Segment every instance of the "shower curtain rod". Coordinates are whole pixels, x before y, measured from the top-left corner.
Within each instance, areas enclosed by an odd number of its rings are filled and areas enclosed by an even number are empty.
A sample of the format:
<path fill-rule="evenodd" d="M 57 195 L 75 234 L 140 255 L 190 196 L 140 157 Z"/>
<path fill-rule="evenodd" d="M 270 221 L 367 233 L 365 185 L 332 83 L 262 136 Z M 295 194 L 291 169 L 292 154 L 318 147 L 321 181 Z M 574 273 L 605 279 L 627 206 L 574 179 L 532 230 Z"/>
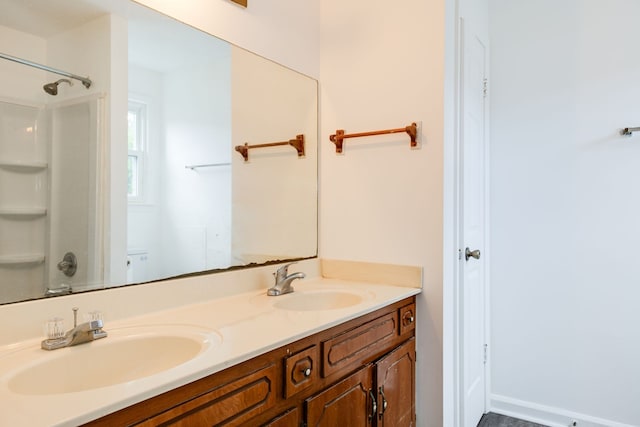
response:
<path fill-rule="evenodd" d="M 0 58 L 26 65 L 43 70 L 67 77 L 81 81 L 84 86 L 88 89 L 91 86 L 92 82 L 89 78 L 82 77 L 68 72 L 49 67 L 45 65 L 40 64 L 16 57 L 5 54 L 0 52 Z"/>

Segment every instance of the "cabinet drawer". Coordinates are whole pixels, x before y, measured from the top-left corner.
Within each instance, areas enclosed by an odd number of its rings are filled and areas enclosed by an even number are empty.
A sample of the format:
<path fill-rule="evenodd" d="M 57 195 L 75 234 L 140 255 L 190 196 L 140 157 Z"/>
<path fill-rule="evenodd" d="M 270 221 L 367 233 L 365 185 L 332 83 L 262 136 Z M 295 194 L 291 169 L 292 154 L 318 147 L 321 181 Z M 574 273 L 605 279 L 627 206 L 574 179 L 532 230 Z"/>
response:
<path fill-rule="evenodd" d="M 266 424 L 263 425 L 263 427 L 300 427 L 299 412 L 298 408 L 292 408 L 292 409 L 281 415 L 273 419 Z"/>
<path fill-rule="evenodd" d="M 415 303 L 413 303 L 403 307 L 399 309 L 399 323 L 400 329 L 399 333 L 402 335 L 415 329 L 416 320 L 415 311 Z"/>
<path fill-rule="evenodd" d="M 221 385 L 215 389 L 192 399 L 170 410 L 164 412 L 140 424 L 142 426 L 168 425 L 176 426 L 213 425 L 237 426 L 274 406 L 277 397 L 275 392 L 277 371 L 276 364 L 272 364 L 259 370 L 240 377 Z"/>
<path fill-rule="evenodd" d="M 382 316 L 354 329 L 345 332 L 322 342 L 322 375 L 326 377 L 348 367 L 360 366 L 367 363 L 386 350 L 386 345 L 391 343 L 398 335 L 398 316 L 396 311 L 386 315 Z"/>
<path fill-rule="evenodd" d="M 288 398 L 303 390 L 307 389 L 315 383 L 319 377 L 318 373 L 319 369 L 318 346 L 313 344 L 313 346 L 299 352 L 289 357 L 285 358 L 285 370 L 284 393 L 284 397 Z"/>

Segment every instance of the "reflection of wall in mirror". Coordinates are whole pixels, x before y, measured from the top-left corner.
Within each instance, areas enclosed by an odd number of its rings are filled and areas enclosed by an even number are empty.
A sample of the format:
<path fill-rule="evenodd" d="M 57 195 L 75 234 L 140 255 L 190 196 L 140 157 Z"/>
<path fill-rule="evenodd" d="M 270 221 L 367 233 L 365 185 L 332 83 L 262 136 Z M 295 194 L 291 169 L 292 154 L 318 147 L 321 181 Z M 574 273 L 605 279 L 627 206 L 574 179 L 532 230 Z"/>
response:
<path fill-rule="evenodd" d="M 229 166 L 193 169 L 187 169 L 185 165 L 229 163 L 230 159 L 231 117 L 229 47 L 226 43 L 224 47 L 216 46 L 216 50 L 224 50 L 225 54 L 215 53 L 213 62 L 202 57 L 202 63 L 197 66 L 192 65 L 168 74 L 165 83 L 166 174 L 164 184 L 165 197 L 163 207 L 165 222 L 162 247 L 167 251 L 165 259 L 171 258 L 173 262 L 165 262 L 164 277 L 229 266 L 231 225 L 231 172 Z"/>
<path fill-rule="evenodd" d="M 305 138 L 306 157 L 298 158 L 296 150 L 289 146 L 273 147 L 250 150 L 248 163 L 236 152 L 233 157 L 233 231 L 232 248 L 234 265 L 268 260 L 316 256 L 317 206 L 316 174 L 317 170 L 317 89 L 315 81 L 247 51 L 233 47 L 232 54 L 233 79 L 232 84 L 232 125 L 233 145 L 252 144 L 287 141 L 302 133 Z"/>
<path fill-rule="evenodd" d="M 140 203 L 129 203 L 127 242 L 129 248 L 144 248 L 147 253 L 145 278 L 137 274 L 128 278 L 129 283 L 153 280 L 194 272 L 229 267 L 231 226 L 230 202 L 231 180 L 230 167 L 188 169 L 184 166 L 212 163 L 228 163 L 230 159 L 230 80 L 229 45 L 221 43 L 207 35 L 201 33 L 192 35 L 192 41 L 216 50 L 215 54 L 192 58 L 186 63 L 171 62 L 170 66 L 138 63 L 129 65 L 129 97 L 147 105 L 148 131 L 147 170 L 144 181 L 144 200 Z"/>

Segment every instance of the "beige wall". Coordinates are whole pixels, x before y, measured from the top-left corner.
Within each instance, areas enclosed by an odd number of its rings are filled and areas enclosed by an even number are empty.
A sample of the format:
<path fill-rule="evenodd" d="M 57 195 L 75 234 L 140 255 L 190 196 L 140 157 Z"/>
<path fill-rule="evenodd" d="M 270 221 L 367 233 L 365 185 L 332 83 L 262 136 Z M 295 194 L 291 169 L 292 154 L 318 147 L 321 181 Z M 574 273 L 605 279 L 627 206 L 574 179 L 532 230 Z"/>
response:
<path fill-rule="evenodd" d="M 418 387 L 418 425 L 439 427 L 442 423 L 442 267 L 444 104 L 444 0 L 410 0 L 394 3 L 360 0 L 342 1 L 249 0 L 249 8 L 244 9 L 224 0 L 138 0 L 142 3 L 313 77 L 320 77 L 320 255 L 329 258 L 414 265 L 424 267 L 424 293 L 419 296 Z M 407 135 L 401 135 L 346 141 L 344 155 L 337 156 L 328 138 L 338 127 L 353 132 L 406 126 L 412 121 L 421 121 L 423 126 L 421 148 L 410 151 Z"/>
<path fill-rule="evenodd" d="M 442 426 L 442 327 L 443 168 L 444 112 L 444 2 L 413 0 L 391 4 L 387 2 L 323 0 L 321 8 L 321 54 L 320 59 L 321 115 L 320 149 L 321 159 L 321 180 L 320 254 L 326 258 L 415 265 L 424 267 L 424 292 L 419 298 L 417 417 L 419 426 Z M 403 127 L 413 121 L 423 121 L 422 140 L 420 150 L 410 150 L 407 134 L 346 140 L 343 155 L 337 155 L 328 137 L 338 129 L 345 129 L 347 133 Z"/>
<path fill-rule="evenodd" d="M 317 250 L 317 146 L 317 81 L 242 49 L 233 48 L 232 53 L 231 104 L 232 142 L 230 147 L 232 166 L 232 263 L 237 264 L 315 255 Z M 305 142 L 305 157 L 299 157 L 296 150 L 290 146 L 267 147 L 249 150 L 247 162 L 233 147 L 247 143 L 251 145 L 288 141 L 296 138 L 296 135 L 303 135 Z"/>

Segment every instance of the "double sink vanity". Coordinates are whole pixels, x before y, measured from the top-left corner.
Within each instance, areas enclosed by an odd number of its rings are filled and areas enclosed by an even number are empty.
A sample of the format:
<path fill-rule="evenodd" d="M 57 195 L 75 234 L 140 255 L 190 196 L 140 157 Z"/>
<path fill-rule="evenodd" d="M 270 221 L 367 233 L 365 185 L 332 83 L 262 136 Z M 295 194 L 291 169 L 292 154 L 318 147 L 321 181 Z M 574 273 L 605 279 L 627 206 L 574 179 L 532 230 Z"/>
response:
<path fill-rule="evenodd" d="M 183 291 L 193 293 L 195 300 L 191 303 L 109 320 L 113 307 L 104 307 L 106 338 L 52 351 L 41 350 L 41 337 L 0 346 L 0 398 L 4 409 L 0 413 L 0 425 L 62 426 L 81 425 L 269 425 L 273 426 L 332 425 L 351 416 L 353 425 L 413 425 L 415 414 L 415 295 L 420 292 L 420 283 L 408 283 L 395 286 L 359 280 L 346 280 L 310 274 L 307 279 L 293 281 L 294 292 L 270 297 L 265 287 L 236 293 L 226 292 L 207 298 L 185 284 Z M 179 282 L 174 284 L 173 293 L 181 288 Z"/>

